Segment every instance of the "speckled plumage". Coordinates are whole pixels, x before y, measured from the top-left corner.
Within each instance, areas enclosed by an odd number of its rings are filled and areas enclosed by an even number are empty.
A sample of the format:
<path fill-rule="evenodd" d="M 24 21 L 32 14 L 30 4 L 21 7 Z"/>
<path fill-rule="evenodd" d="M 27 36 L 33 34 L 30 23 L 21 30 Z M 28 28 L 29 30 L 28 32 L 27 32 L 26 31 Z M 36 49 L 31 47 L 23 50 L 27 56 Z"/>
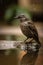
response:
<path fill-rule="evenodd" d="M 22 33 L 27 37 L 27 39 L 29 38 L 33 38 L 39 45 L 40 47 L 40 42 L 38 37 L 38 33 L 36 28 L 34 24 L 30 18 L 29 16 L 29 18 L 25 15 L 23 14 L 21 14 L 16 18 L 20 20 L 20 25 Z"/>

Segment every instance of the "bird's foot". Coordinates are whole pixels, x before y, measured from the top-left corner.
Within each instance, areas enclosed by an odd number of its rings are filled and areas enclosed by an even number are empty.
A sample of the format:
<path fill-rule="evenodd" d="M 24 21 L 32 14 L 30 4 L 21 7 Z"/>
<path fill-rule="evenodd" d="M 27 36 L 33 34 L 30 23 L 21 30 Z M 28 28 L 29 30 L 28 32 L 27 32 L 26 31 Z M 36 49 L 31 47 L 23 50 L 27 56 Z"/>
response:
<path fill-rule="evenodd" d="M 33 40 L 33 38 L 28 38 L 30 39 L 26 39 L 25 42 L 32 42 Z"/>

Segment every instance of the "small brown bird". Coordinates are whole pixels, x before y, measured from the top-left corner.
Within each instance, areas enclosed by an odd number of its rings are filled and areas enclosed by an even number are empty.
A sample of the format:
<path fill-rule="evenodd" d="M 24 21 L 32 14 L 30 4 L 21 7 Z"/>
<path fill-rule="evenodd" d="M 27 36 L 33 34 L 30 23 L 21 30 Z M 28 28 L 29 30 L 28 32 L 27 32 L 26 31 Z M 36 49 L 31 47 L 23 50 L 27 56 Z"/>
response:
<path fill-rule="evenodd" d="M 20 20 L 20 26 L 23 33 L 27 38 L 25 41 L 30 38 L 32 38 L 39 44 L 39 48 L 41 45 L 38 37 L 38 33 L 36 27 L 35 27 L 33 22 L 32 21 L 30 17 L 29 17 L 25 14 L 21 14 L 15 17 L 15 18 Z"/>

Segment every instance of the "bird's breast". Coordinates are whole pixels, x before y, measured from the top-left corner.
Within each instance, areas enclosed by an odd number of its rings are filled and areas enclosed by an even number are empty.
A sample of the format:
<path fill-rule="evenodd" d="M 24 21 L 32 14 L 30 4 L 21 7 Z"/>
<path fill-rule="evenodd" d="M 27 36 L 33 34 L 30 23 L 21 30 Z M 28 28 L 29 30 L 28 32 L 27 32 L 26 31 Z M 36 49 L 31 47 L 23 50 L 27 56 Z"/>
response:
<path fill-rule="evenodd" d="M 27 23 L 22 23 L 21 25 L 20 23 L 21 30 L 25 36 L 26 35 L 28 37 L 30 37 L 31 33 L 31 32 Z"/>

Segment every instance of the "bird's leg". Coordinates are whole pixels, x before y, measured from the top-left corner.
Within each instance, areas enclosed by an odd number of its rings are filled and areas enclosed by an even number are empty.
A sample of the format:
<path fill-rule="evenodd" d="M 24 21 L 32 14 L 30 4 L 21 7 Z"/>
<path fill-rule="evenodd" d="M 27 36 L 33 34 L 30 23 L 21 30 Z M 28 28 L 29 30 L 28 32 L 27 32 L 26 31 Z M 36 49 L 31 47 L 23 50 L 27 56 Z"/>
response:
<path fill-rule="evenodd" d="M 32 42 L 33 38 L 29 38 L 28 40 L 28 38 L 23 42 Z"/>
<path fill-rule="evenodd" d="M 27 39 L 24 40 L 24 41 L 25 42 Z"/>
<path fill-rule="evenodd" d="M 24 40 L 25 43 L 27 39 L 28 41 L 28 38 Z"/>

